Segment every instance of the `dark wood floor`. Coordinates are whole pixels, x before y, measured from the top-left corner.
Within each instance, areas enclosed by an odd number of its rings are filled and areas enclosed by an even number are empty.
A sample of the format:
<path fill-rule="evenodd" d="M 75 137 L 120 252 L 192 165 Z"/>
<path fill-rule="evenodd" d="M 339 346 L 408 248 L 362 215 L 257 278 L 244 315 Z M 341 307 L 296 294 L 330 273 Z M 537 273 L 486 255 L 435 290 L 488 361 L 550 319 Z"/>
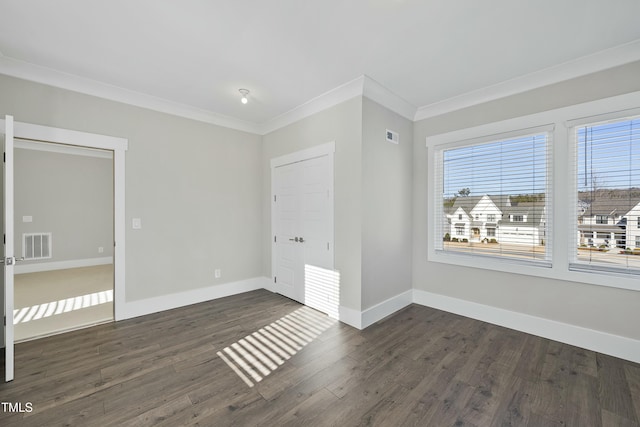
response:
<path fill-rule="evenodd" d="M 640 365 L 414 304 L 362 332 L 330 320 L 285 298 L 262 290 L 121 322 L 96 327 L 16 345 L 16 380 L 0 386 L 0 402 L 32 403 L 33 412 L 11 413 L 0 411 L 0 426 L 110 425 L 200 426 L 353 426 L 357 425 L 412 426 L 640 426 Z"/>

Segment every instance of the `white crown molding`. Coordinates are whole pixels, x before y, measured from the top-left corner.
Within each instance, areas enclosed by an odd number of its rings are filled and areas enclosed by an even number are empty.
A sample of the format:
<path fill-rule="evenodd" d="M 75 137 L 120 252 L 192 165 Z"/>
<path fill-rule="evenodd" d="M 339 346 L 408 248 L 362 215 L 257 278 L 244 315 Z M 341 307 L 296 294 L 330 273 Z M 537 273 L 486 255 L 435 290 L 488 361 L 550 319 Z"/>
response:
<path fill-rule="evenodd" d="M 612 48 L 608 49 L 532 73 L 505 81 L 491 86 L 476 90 L 438 102 L 418 108 L 413 120 L 418 121 L 509 96 L 568 80 L 640 60 L 640 39 Z"/>
<path fill-rule="evenodd" d="M 262 124 L 259 129 L 259 133 L 263 135 L 267 134 L 325 110 L 355 97 L 363 94 L 365 76 L 360 76 L 317 97 Z"/>
<path fill-rule="evenodd" d="M 257 132 L 257 124 L 225 116 L 209 111 L 111 85 L 22 61 L 5 56 L 0 53 L 0 74 L 4 74 L 9 76 L 44 84 L 135 106 L 173 115 L 198 121 L 256 134 Z"/>
<path fill-rule="evenodd" d="M 640 60 L 640 39 L 629 43 L 605 50 L 487 87 L 470 92 L 428 105 L 417 108 L 368 76 L 362 75 L 272 119 L 260 124 L 237 119 L 198 108 L 73 75 L 11 58 L 0 54 L 0 73 L 11 76 L 127 104 L 186 118 L 255 134 L 264 135 L 308 117 L 358 96 L 365 96 L 409 120 L 417 121 L 498 99 L 523 92 Z"/>
<path fill-rule="evenodd" d="M 416 113 L 417 108 L 366 75 L 362 75 L 305 103 L 262 124 L 259 133 L 264 135 L 284 127 L 358 96 L 364 96 L 376 102 L 402 116 L 412 121 Z"/>
<path fill-rule="evenodd" d="M 407 119 L 413 121 L 418 108 L 411 104 L 382 85 L 368 76 L 364 76 L 364 82 L 363 95 L 368 98 L 389 109 Z"/>

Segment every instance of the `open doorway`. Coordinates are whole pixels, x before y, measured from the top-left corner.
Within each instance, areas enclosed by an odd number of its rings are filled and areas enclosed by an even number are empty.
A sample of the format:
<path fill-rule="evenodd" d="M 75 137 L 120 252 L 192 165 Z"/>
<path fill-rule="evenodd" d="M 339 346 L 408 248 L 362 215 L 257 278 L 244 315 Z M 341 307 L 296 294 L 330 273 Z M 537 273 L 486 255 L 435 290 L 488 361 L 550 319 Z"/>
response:
<path fill-rule="evenodd" d="M 106 322 L 113 321 L 114 273 L 113 255 L 114 227 L 113 151 L 16 139 L 14 156 L 15 220 L 15 243 L 16 257 L 25 259 L 15 267 L 14 325 L 16 341 L 24 341 Z"/>

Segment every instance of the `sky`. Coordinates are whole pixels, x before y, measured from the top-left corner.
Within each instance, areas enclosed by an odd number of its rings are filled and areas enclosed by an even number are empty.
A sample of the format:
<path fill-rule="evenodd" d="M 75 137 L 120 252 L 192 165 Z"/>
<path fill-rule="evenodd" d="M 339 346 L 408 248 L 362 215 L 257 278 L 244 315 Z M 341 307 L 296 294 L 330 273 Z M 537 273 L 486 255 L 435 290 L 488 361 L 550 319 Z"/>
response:
<path fill-rule="evenodd" d="M 547 133 L 540 134 L 452 149 L 444 151 L 444 164 L 443 197 L 447 198 L 457 195 L 461 189 L 469 188 L 471 197 L 486 194 L 496 195 L 538 194 L 546 192 L 547 158 Z M 579 191 L 590 191 L 595 189 L 640 187 L 640 118 L 612 123 L 606 123 L 577 128 L 577 174 Z"/>

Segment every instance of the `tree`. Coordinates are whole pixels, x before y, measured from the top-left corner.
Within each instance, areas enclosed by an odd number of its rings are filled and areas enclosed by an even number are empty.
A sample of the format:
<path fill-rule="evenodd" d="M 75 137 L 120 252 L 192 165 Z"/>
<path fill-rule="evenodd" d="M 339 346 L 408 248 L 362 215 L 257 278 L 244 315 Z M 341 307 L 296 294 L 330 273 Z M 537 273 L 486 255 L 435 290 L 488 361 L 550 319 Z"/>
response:
<path fill-rule="evenodd" d="M 468 188 L 463 188 L 458 191 L 458 195 L 462 197 L 466 197 L 470 195 L 471 191 L 470 188 L 466 187 Z"/>

